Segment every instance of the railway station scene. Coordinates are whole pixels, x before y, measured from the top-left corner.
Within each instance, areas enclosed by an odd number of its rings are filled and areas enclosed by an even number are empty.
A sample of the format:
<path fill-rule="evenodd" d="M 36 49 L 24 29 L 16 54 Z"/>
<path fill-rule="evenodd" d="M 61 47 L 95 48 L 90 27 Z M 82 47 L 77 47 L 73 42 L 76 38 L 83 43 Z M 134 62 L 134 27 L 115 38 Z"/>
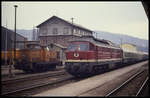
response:
<path fill-rule="evenodd" d="M 148 22 L 149 18 L 148 7 L 149 2 L 137 1 L 127 2 L 129 1 L 119 2 L 116 1 L 112 2 L 107 2 L 103 1 L 99 2 L 90 2 L 86 1 L 70 2 L 44 2 L 40 1 L 36 2 L 10 1 L 2 1 L 1 20 L 2 18 L 1 31 L 1 96 L 20 96 L 35 97 L 40 96 L 44 97 L 61 96 L 69 96 L 82 97 L 89 96 L 116 97 L 124 96 L 128 97 L 132 96 L 139 97 L 145 97 L 149 96 L 149 87 L 148 83 L 149 79 L 149 51 Z"/>

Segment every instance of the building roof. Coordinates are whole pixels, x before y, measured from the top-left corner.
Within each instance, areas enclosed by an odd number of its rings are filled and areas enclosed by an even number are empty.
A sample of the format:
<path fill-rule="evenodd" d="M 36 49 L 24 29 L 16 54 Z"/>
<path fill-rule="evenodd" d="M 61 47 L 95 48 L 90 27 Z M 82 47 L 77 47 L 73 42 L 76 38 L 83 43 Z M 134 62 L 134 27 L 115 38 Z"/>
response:
<path fill-rule="evenodd" d="M 15 32 L 5 27 L 1 26 L 1 28 L 8 31 L 9 32 L 15 33 Z M 27 38 L 17 33 L 16 34 L 16 35 L 24 38 L 24 39 L 28 39 Z"/>
<path fill-rule="evenodd" d="M 63 49 L 68 48 L 63 46 L 64 45 L 54 43 L 52 44 L 58 47 L 63 48 L 65 48 Z"/>
<path fill-rule="evenodd" d="M 85 30 L 90 32 L 94 32 L 93 31 L 82 26 L 74 23 L 72 25 L 72 23 L 61 18 L 56 16 L 53 16 L 51 17 L 42 23 L 35 27 L 39 28 L 40 26 L 44 24 L 50 20 L 54 19 L 55 18 L 65 22 L 66 23 L 67 23 L 72 26 Z"/>

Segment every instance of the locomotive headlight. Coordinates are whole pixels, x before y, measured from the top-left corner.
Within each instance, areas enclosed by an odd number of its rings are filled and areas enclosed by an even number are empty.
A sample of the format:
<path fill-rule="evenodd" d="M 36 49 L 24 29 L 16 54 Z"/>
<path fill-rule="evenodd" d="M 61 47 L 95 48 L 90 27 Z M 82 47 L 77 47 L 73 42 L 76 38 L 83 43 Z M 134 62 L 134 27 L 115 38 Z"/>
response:
<path fill-rule="evenodd" d="M 74 57 L 79 57 L 79 54 L 78 53 L 74 53 Z"/>

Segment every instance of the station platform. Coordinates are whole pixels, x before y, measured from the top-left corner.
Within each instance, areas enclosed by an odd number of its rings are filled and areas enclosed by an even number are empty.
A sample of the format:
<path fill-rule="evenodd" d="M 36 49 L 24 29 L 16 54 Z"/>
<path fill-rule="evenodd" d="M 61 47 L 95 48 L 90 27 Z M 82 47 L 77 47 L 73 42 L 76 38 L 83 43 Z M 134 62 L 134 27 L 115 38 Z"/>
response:
<path fill-rule="evenodd" d="M 67 84 L 63 86 L 57 88 L 51 89 L 47 91 L 39 93 L 40 94 L 32 95 L 35 96 L 76 96 L 85 95 L 83 94 L 89 90 L 93 89 L 97 87 L 101 87 L 102 86 L 110 81 L 114 81 L 116 79 L 120 79 L 121 81 L 122 76 L 120 75 L 124 75 L 128 73 L 138 69 L 139 70 L 141 66 L 142 66 L 147 63 L 148 63 L 148 61 L 144 61 L 146 62 L 143 62 L 122 68 L 115 70 L 99 75 L 98 75 L 91 77 L 88 78 L 80 81 L 78 82 Z M 106 88 L 109 89 L 109 87 Z"/>

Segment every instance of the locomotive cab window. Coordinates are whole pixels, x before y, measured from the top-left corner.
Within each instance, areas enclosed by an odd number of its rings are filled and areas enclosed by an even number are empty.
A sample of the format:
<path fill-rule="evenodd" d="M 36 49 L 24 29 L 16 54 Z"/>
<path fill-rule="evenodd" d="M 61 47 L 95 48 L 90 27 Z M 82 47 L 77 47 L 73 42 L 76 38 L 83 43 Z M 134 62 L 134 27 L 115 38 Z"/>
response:
<path fill-rule="evenodd" d="M 77 44 L 74 43 L 70 44 L 67 50 L 71 51 L 75 51 L 76 49 L 76 45 Z"/>
<path fill-rule="evenodd" d="M 78 50 L 81 51 L 88 51 L 88 43 L 80 43 L 78 47 Z"/>
<path fill-rule="evenodd" d="M 40 45 L 28 45 L 27 48 L 31 50 L 34 50 L 41 49 Z"/>

